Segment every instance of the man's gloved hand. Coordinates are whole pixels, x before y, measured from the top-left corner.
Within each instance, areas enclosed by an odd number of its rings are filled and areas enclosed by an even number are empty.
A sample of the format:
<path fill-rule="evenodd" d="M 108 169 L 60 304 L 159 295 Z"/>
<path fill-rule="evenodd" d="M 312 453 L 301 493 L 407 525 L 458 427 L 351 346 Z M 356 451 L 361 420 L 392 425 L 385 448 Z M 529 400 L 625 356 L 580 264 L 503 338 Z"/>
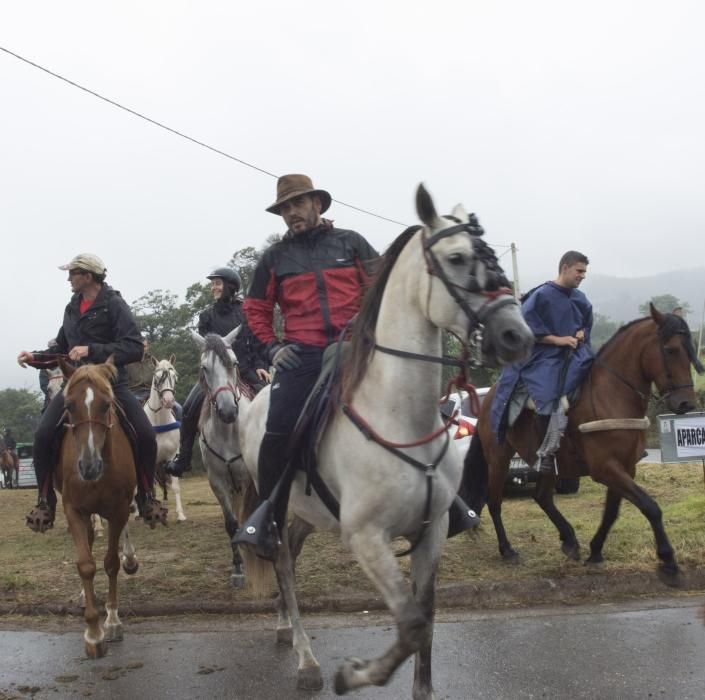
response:
<path fill-rule="evenodd" d="M 292 370 L 301 366 L 302 361 L 298 354 L 301 350 L 300 346 L 296 344 L 288 345 L 276 345 L 270 351 L 271 362 L 275 369 L 281 371 Z"/>

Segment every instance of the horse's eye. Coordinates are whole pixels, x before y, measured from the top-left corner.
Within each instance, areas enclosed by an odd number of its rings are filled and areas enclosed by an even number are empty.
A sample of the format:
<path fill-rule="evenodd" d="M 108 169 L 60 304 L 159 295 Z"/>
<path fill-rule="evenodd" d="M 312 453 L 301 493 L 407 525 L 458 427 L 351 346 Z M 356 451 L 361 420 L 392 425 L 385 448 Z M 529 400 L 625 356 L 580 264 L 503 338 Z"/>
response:
<path fill-rule="evenodd" d="M 672 347 L 668 346 L 665 346 L 664 349 L 666 354 L 671 355 L 677 353 L 677 348 Z"/>
<path fill-rule="evenodd" d="M 451 265 L 458 266 L 464 265 L 466 263 L 466 259 L 464 255 L 460 253 L 454 253 L 447 258 Z"/>

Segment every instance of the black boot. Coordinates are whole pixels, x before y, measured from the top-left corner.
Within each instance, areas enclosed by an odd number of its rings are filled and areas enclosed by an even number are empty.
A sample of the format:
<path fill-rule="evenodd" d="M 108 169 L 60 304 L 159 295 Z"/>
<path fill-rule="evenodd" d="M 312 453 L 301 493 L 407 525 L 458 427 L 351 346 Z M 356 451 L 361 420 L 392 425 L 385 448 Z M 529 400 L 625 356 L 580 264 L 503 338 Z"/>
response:
<path fill-rule="evenodd" d="M 234 545 L 244 544 L 253 547 L 257 556 L 272 561 L 276 559 L 280 543 L 280 531 L 286 519 L 290 486 L 293 479 L 293 470 L 287 467 L 287 453 L 289 434 L 267 432 L 264 436 L 261 444 L 258 463 L 258 491 L 260 498 L 260 504 L 231 540 Z"/>
<path fill-rule="evenodd" d="M 449 521 L 447 537 L 448 539 L 466 530 L 477 527 L 480 523 L 480 518 L 475 511 L 469 508 L 459 495 L 456 496 L 449 510 Z"/>
<path fill-rule="evenodd" d="M 183 473 L 191 470 L 191 463 L 194 444 L 198 429 L 198 424 L 203 403 L 204 395 L 199 383 L 190 392 L 183 406 L 183 414 L 181 424 L 180 443 L 178 455 L 166 464 L 165 471 L 172 476 L 180 477 Z"/>
<path fill-rule="evenodd" d="M 139 488 L 135 497 L 139 514 L 142 518 L 144 523 L 148 525 L 153 530 L 158 522 L 166 527 L 167 521 L 168 509 L 157 500 L 152 493 L 146 493 Z"/>

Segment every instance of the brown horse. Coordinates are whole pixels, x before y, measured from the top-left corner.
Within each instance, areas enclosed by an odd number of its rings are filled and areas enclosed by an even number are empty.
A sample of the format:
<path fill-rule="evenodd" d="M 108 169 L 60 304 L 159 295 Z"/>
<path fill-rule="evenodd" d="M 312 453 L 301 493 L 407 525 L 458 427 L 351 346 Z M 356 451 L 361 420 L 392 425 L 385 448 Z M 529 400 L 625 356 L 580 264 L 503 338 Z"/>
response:
<path fill-rule="evenodd" d="M 0 468 L 3 474 L 3 484 L 5 488 L 12 488 L 18 486 L 19 476 L 19 470 L 18 463 L 10 449 L 4 448 L 0 453 Z"/>
<path fill-rule="evenodd" d="M 590 544 L 590 555 L 585 564 L 596 565 L 603 562 L 602 549 L 609 530 L 617 518 L 623 497 L 634 504 L 648 520 L 654 532 L 657 554 L 661 562 L 658 569 L 659 576 L 667 585 L 679 585 L 680 572 L 662 522 L 662 513 L 657 503 L 634 480 L 636 465 L 644 451 L 646 414 L 653 382 L 671 411 L 680 414 L 693 409 L 696 400 L 691 373 L 691 363 L 697 365 L 690 330 L 683 319 L 671 314 L 661 314 L 651 306 L 651 316 L 624 325 L 599 351 L 577 400 L 568 412 L 568 425 L 556 456 L 560 476 L 590 475 L 593 480 L 606 486 L 607 492 L 602 521 Z M 496 531 L 500 553 L 505 560 L 516 561 L 519 557 L 508 540 L 501 517 L 502 494 L 511 457 L 516 451 L 529 464 L 536 464 L 539 442 L 533 428 L 533 413 L 525 409 L 506 433 L 506 439 L 500 445 L 490 426 L 490 412 L 496 386 L 483 402 L 475 434 L 466 458 L 461 494 L 478 513 L 486 501 Z M 533 497 L 559 531 L 563 552 L 574 560 L 579 560 L 579 545 L 573 528 L 553 502 L 554 475 L 541 473 Z"/>
<path fill-rule="evenodd" d="M 116 378 L 117 370 L 110 357 L 105 364 L 83 366 L 76 369 L 60 360 L 61 368 L 68 380 L 63 394 L 68 420 L 66 433 L 62 440 L 55 484 L 62 495 L 63 507 L 78 555 L 77 568 L 82 581 L 85 598 L 85 618 L 87 625 L 84 636 L 86 654 L 92 658 L 100 658 L 106 654 L 106 641 L 122 640 L 122 625 L 118 616 L 117 579 L 120 563 L 118 552 L 120 535 L 125 530 L 123 567 L 127 574 L 135 574 L 138 566 L 126 527 L 136 483 L 136 470 L 132 448 L 117 416 L 111 382 Z M 92 553 L 94 534 L 91 517 L 95 512 L 108 521 L 108 546 L 103 565 L 109 578 L 109 590 L 106 604 L 107 618 L 101 629 L 93 582 L 97 568 Z"/>

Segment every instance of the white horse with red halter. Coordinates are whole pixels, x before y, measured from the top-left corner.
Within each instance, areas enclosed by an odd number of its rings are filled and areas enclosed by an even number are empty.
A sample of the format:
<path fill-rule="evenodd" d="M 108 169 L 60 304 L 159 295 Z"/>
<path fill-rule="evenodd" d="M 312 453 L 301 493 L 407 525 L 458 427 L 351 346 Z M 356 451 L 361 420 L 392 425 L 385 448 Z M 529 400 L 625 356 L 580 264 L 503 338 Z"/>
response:
<path fill-rule="evenodd" d="M 521 361 L 531 348 L 533 336 L 508 290 L 498 290 L 496 256 L 480 239 L 479 225 L 458 205 L 450 218 L 438 216 L 428 192 L 420 185 L 417 195 L 417 211 L 425 226 L 406 232 L 391 246 L 374 287 L 379 293 L 373 347 L 360 381 L 348 399 L 348 406 L 387 441 L 410 446 L 400 451 L 417 463 L 417 468 L 364 435 L 338 405 L 317 451 L 319 473 L 340 504 L 340 522 L 335 519 L 316 495 L 305 495 L 305 474 L 297 474 L 291 491 L 290 510 L 313 526 L 340 530 L 342 542 L 353 554 L 385 600 L 396 621 L 398 636 L 386 653 L 372 660 L 348 659 L 340 666 L 334 681 L 338 694 L 367 685 L 384 685 L 404 659 L 416 654 L 413 696 L 416 700 L 432 699 L 431 664 L 435 577 L 448 527 L 448 510 L 459 486 L 463 462 L 452 441 L 447 446 L 437 405 L 441 382 L 442 330 L 450 330 L 466 343 L 470 332 L 482 327 L 483 360 L 489 365 Z M 277 631 L 280 639 L 291 638 L 299 657 L 298 682 L 300 688 L 321 688 L 323 679 L 298 613 L 289 548 L 281 546 L 275 566 L 284 608 Z M 269 388 L 263 389 L 240 415 L 240 441 L 245 461 L 254 479 L 268 410 Z M 400 536 L 416 543 L 411 554 L 411 588 L 398 566 L 390 541 Z M 431 492 L 424 465 L 434 465 Z M 439 436 L 419 443 L 420 436 Z"/>

